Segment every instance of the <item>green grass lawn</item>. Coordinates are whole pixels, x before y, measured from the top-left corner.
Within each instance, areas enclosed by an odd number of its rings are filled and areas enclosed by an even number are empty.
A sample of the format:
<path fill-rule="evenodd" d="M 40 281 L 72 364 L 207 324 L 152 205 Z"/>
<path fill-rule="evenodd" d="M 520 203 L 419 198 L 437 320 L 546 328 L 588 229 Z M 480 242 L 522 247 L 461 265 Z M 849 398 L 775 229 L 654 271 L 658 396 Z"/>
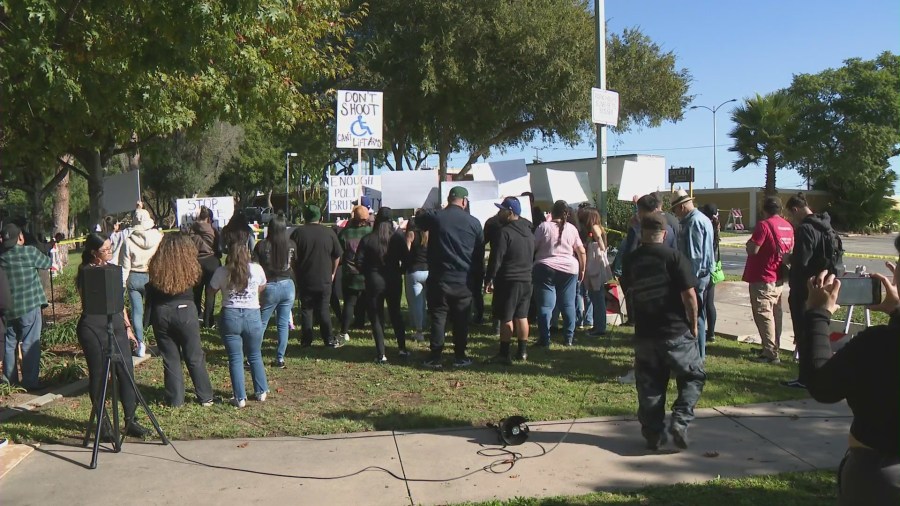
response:
<path fill-rule="evenodd" d="M 396 357 L 396 343 L 389 342 L 387 367 L 374 364 L 374 342 L 368 329 L 353 331 L 351 343 L 337 350 L 318 345 L 304 350 L 299 347 L 299 331 L 292 331 L 285 370 L 268 367 L 274 356 L 274 329 L 269 329 L 263 348 L 271 394 L 267 403 L 250 402 L 242 411 L 225 404 L 204 408 L 190 402 L 177 410 L 163 405 L 163 371 L 161 358 L 153 358 L 137 368 L 136 374 L 141 390 L 169 436 L 175 439 L 195 439 L 298 435 L 396 429 L 412 429 L 477 425 L 496 420 L 513 411 L 533 420 L 551 420 L 578 417 L 634 414 L 636 407 L 634 386 L 618 384 L 617 377 L 629 369 L 632 358 L 630 329 L 622 329 L 603 339 L 578 336 L 576 345 L 568 349 L 557 344 L 550 350 L 531 348 L 528 362 L 509 367 L 477 364 L 463 371 L 449 368 L 450 351 L 445 352 L 448 366 L 442 372 L 423 369 L 420 365 L 427 350 L 422 346 L 406 363 Z M 806 393 L 778 386 L 778 382 L 796 376 L 796 366 L 785 356 L 781 366 L 750 363 L 751 347 L 722 338 L 710 345 L 707 366 L 709 379 L 699 407 L 732 405 L 802 398 Z M 0 434 L 18 441 L 59 441 L 78 437 L 91 411 L 87 394 L 59 400 L 39 411 L 18 416 L 0 426 Z M 217 334 L 203 333 L 209 371 L 218 396 L 231 398 L 227 356 Z M 470 356 L 480 361 L 496 353 L 497 340 L 486 326 L 475 326 L 470 345 Z"/>
<path fill-rule="evenodd" d="M 478 503 L 462 503 L 466 506 L 572 506 L 595 505 L 638 506 L 720 506 L 724 504 L 731 506 L 760 506 L 767 505 L 790 506 L 817 506 L 836 503 L 836 471 L 816 471 L 814 472 L 790 473 L 732 479 L 719 479 L 704 483 L 653 487 L 627 492 L 602 492 L 579 496 L 563 496 L 547 498 L 518 498 L 506 501 L 494 501 Z"/>

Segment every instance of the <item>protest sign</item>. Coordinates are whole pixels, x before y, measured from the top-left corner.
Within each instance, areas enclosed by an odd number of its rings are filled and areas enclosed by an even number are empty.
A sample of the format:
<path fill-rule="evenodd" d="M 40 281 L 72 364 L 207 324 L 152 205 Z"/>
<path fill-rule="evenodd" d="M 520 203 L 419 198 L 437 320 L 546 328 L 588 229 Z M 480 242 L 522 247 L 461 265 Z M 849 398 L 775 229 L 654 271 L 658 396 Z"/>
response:
<path fill-rule="evenodd" d="M 382 174 L 382 184 L 381 189 L 383 206 L 398 209 L 434 208 L 439 206 L 438 179 L 438 171 L 387 171 Z"/>
<path fill-rule="evenodd" d="M 338 90 L 338 94 L 336 114 L 337 125 L 336 134 L 336 148 L 373 149 L 382 149 L 383 103 L 383 93 L 372 91 Z"/>
<path fill-rule="evenodd" d="M 530 178 L 524 158 L 523 159 L 511 160 L 473 164 L 470 171 L 475 181 L 489 181 L 494 180 L 498 182 L 498 190 L 500 196 L 515 196 L 520 195 L 525 192 L 531 192 L 531 187 Z"/>
<path fill-rule="evenodd" d="M 631 201 L 634 195 L 642 196 L 659 190 L 665 188 L 664 174 L 659 171 L 646 170 L 640 163 L 632 161 L 625 161 L 623 165 L 621 181 L 619 187 L 618 200 Z"/>
<path fill-rule="evenodd" d="M 454 187 L 460 186 L 466 188 L 469 194 L 467 198 L 471 201 L 480 200 L 492 200 L 501 197 L 499 190 L 499 182 L 492 180 L 490 181 L 446 181 L 441 183 L 440 193 L 441 197 L 440 200 L 441 204 L 446 203 L 450 190 Z"/>
<path fill-rule="evenodd" d="M 178 199 L 176 202 L 176 218 L 178 226 L 185 225 L 190 225 L 195 219 L 200 211 L 201 206 L 205 206 L 211 210 L 213 224 L 220 228 L 226 225 L 234 213 L 235 202 L 233 197 L 201 197 L 197 198 Z"/>
<path fill-rule="evenodd" d="M 550 194 L 553 201 L 563 200 L 570 204 L 585 202 L 590 201 L 589 194 L 591 193 L 589 177 L 586 172 L 578 172 L 547 169 L 546 172 Z"/>
<path fill-rule="evenodd" d="M 136 170 L 105 177 L 103 179 L 103 193 L 101 199 L 101 207 L 108 213 L 116 213 L 134 211 L 137 202 L 141 200 L 139 171 Z"/>
<path fill-rule="evenodd" d="M 380 191 L 381 187 L 381 176 L 363 175 L 365 176 L 329 176 L 329 188 L 328 211 L 331 214 L 349 214 L 352 209 L 354 201 L 358 201 L 361 194 L 366 195 L 366 188 Z M 367 196 L 372 196 L 375 194 L 371 193 Z M 380 200 L 378 203 L 380 208 Z"/>

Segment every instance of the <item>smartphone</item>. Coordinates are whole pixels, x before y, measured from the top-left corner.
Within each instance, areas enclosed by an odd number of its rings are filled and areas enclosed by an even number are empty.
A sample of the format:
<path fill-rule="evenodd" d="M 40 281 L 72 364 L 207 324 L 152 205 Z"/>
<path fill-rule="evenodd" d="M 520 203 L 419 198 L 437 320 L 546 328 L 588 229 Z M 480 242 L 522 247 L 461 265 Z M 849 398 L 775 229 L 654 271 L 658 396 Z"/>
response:
<path fill-rule="evenodd" d="M 882 284 L 877 278 L 869 277 L 845 277 L 840 279 L 841 285 L 837 300 L 837 304 L 842 306 L 857 305 L 868 305 L 877 304 L 882 301 Z"/>

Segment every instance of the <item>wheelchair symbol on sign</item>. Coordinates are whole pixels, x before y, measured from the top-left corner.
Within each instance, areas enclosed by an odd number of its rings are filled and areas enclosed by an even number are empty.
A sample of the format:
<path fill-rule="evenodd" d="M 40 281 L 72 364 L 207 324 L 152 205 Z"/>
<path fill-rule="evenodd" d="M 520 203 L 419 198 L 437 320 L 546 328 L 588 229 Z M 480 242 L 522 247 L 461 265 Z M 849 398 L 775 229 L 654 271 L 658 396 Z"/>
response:
<path fill-rule="evenodd" d="M 363 115 L 358 115 L 357 120 L 352 123 L 350 129 L 351 134 L 356 137 L 362 137 L 366 135 L 372 136 L 373 133 L 366 123 L 363 120 Z"/>

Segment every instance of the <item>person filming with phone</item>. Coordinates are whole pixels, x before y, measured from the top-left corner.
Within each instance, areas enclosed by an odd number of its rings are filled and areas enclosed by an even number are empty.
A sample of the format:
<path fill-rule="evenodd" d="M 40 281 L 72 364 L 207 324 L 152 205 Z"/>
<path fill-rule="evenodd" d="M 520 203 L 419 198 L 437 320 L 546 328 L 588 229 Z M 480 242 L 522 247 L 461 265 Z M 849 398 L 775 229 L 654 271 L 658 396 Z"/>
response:
<path fill-rule="evenodd" d="M 845 399 L 855 415 L 850 430 L 848 449 L 838 471 L 839 505 L 900 505 L 900 393 L 900 299 L 897 287 L 900 270 L 892 263 L 887 263 L 888 268 L 894 275 L 892 281 L 880 274 L 873 274 L 871 279 L 881 284 L 886 296 L 869 309 L 890 315 L 889 324 L 869 327 L 858 334 L 836 353 L 832 354 L 829 336 L 829 320 L 839 305 L 842 280 L 824 271 L 809 279 L 805 330 L 808 337 L 803 344 L 810 356 L 807 389 L 815 400 L 825 403 L 835 403 Z M 894 243 L 900 253 L 900 238 Z"/>

